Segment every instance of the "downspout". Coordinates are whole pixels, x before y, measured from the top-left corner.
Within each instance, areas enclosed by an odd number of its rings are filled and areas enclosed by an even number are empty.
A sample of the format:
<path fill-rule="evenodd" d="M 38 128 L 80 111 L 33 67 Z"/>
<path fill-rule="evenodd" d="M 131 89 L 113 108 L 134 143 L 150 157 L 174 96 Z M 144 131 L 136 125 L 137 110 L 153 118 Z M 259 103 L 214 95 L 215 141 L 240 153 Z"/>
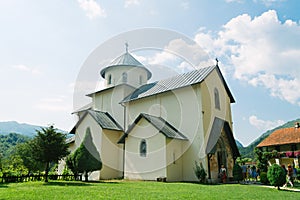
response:
<path fill-rule="evenodd" d="M 124 110 L 123 113 L 124 113 L 123 120 L 123 133 L 125 136 L 126 130 L 126 106 L 122 103 L 121 102 L 121 107 L 122 105 Z M 125 176 L 125 140 L 124 138 L 123 149 L 123 164 L 122 175 L 123 180 Z"/>

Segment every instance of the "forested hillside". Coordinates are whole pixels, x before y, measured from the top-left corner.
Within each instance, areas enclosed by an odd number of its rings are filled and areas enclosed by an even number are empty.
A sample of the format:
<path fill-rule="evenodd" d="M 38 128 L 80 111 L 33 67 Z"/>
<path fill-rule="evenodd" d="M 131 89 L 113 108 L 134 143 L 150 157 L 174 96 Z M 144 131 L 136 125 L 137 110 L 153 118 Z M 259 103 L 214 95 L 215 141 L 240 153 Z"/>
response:
<path fill-rule="evenodd" d="M 29 140 L 30 138 L 26 136 L 19 134 L 15 133 L 11 133 L 7 135 L 0 135 L 0 153 L 2 157 L 8 157 L 11 152 L 13 148 L 13 147 L 20 143 L 23 143 Z"/>

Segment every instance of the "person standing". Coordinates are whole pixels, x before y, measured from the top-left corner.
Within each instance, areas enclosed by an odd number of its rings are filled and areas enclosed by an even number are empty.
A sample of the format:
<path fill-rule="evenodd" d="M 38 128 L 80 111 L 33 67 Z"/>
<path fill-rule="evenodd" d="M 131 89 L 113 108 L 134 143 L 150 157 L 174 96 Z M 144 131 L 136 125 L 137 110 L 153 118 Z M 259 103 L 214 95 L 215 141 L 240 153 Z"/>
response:
<path fill-rule="evenodd" d="M 223 164 L 222 166 L 221 164 L 220 173 L 221 179 L 223 183 L 226 183 L 227 176 L 226 169 Z"/>
<path fill-rule="evenodd" d="M 254 178 L 256 182 L 257 180 L 257 174 L 256 167 L 254 164 L 252 167 L 252 175 L 251 175 L 253 180 Z"/>
<path fill-rule="evenodd" d="M 288 163 L 287 174 L 287 181 L 285 185 L 283 186 L 286 187 L 287 187 L 288 182 L 291 186 L 292 188 L 293 186 L 293 169 L 291 165 L 289 164 Z"/>
<path fill-rule="evenodd" d="M 250 182 L 250 178 L 252 174 L 252 171 L 250 165 L 248 165 L 246 173 L 247 181 Z"/>
<path fill-rule="evenodd" d="M 245 164 L 246 163 L 243 163 L 241 168 L 242 168 L 243 181 L 245 182 L 246 180 L 246 176 L 247 168 Z"/>

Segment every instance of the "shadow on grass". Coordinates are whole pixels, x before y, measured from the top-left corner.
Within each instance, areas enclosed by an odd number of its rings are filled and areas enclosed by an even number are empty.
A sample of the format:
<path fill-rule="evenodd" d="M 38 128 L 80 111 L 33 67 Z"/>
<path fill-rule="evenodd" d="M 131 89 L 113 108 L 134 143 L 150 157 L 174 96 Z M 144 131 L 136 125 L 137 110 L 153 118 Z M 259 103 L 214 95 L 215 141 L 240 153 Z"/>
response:
<path fill-rule="evenodd" d="M 8 188 L 7 184 L 0 183 L 0 188 Z"/>
<path fill-rule="evenodd" d="M 120 182 L 108 181 L 110 182 L 104 181 L 95 181 L 83 182 L 77 181 L 79 182 L 72 181 L 74 182 L 60 181 L 51 181 L 43 183 L 43 185 L 48 186 L 93 186 L 95 184 L 117 184 Z"/>

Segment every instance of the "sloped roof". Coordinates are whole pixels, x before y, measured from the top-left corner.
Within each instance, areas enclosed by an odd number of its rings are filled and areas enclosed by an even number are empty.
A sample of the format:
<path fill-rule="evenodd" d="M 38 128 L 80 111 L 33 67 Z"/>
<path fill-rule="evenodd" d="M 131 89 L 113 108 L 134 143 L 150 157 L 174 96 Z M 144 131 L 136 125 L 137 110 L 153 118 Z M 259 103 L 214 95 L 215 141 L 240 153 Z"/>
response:
<path fill-rule="evenodd" d="M 130 53 L 127 52 L 122 55 L 118 57 L 111 62 L 109 66 L 118 66 L 122 65 L 122 66 L 126 65 L 131 66 L 137 66 L 144 67 L 142 63 L 141 63 L 130 54 Z"/>
<path fill-rule="evenodd" d="M 113 130 L 121 131 L 123 130 L 122 128 L 114 119 L 109 113 L 100 111 L 92 110 L 87 110 L 83 116 L 79 120 L 70 132 L 70 133 L 75 134 L 76 129 L 82 121 L 86 116 L 87 114 L 91 115 L 94 120 L 100 125 L 102 129 L 106 129 Z"/>
<path fill-rule="evenodd" d="M 279 129 L 275 131 L 266 138 L 260 143 L 256 146 L 258 147 L 271 146 L 289 144 L 295 144 L 300 143 L 300 128 L 296 128 L 292 127 L 291 128 L 287 128 Z"/>
<path fill-rule="evenodd" d="M 92 102 L 89 103 L 79 108 L 73 112 L 72 113 L 72 114 L 77 113 L 88 110 L 92 108 Z"/>
<path fill-rule="evenodd" d="M 207 154 L 211 153 L 215 153 L 216 147 L 217 142 L 221 135 L 222 129 L 223 129 L 226 135 L 229 142 L 229 144 L 232 150 L 233 156 L 235 158 L 239 157 L 240 155 L 239 151 L 234 138 L 233 135 L 233 134 L 228 122 L 224 120 L 217 117 L 215 117 L 214 120 L 212 127 L 206 147 L 205 153 Z"/>
<path fill-rule="evenodd" d="M 126 83 L 122 83 L 117 85 L 116 85 L 102 89 L 88 94 L 86 94 L 86 96 L 91 97 L 93 96 L 93 94 L 101 93 L 106 91 L 114 89 L 120 87 L 125 87 L 123 86 L 129 87 L 134 89 L 136 88 Z"/>
<path fill-rule="evenodd" d="M 66 143 L 69 144 L 75 142 L 75 136 L 73 136 L 71 137 L 66 139 Z"/>
<path fill-rule="evenodd" d="M 140 67 L 146 70 L 147 71 L 147 75 L 148 79 L 150 79 L 152 75 L 150 71 L 141 63 L 136 59 L 128 52 L 125 52 L 125 53 L 115 59 L 106 67 L 101 70 L 100 73 L 103 78 L 105 77 L 105 73 L 108 68 L 119 66 L 129 66 Z"/>
<path fill-rule="evenodd" d="M 184 140 L 188 140 L 189 139 L 185 136 L 173 126 L 165 120 L 163 118 L 150 115 L 149 114 L 141 113 L 135 120 L 133 123 L 126 132 L 120 139 L 118 143 L 124 143 L 127 136 L 132 130 L 139 121 L 143 118 L 146 120 L 151 124 L 160 132 L 166 136 L 168 138 Z"/>
<path fill-rule="evenodd" d="M 127 102 L 145 97 L 177 89 L 195 84 L 202 82 L 215 68 L 216 70 L 219 75 L 230 98 L 232 104 L 235 101 L 222 75 L 220 71 L 218 66 L 211 66 L 209 67 L 203 68 L 182 74 L 163 80 L 148 84 L 144 85 L 137 89 L 131 94 L 124 98 L 122 102 Z"/>

